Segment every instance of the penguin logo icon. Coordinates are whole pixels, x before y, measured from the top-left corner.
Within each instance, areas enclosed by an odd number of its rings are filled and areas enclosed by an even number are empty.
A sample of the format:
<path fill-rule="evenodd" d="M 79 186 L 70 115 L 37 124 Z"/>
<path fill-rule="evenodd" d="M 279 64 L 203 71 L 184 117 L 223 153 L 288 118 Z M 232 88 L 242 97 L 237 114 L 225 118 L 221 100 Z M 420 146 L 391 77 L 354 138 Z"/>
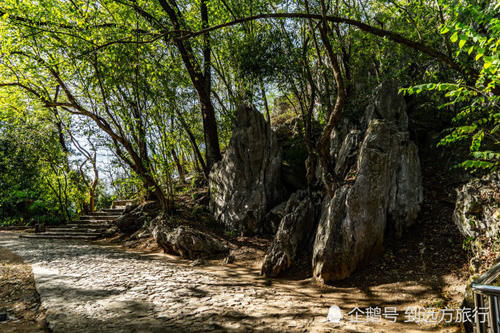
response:
<path fill-rule="evenodd" d="M 342 312 L 340 308 L 338 306 L 334 305 L 330 307 L 328 312 L 327 319 L 330 322 L 335 323 L 339 323 L 342 319 Z"/>

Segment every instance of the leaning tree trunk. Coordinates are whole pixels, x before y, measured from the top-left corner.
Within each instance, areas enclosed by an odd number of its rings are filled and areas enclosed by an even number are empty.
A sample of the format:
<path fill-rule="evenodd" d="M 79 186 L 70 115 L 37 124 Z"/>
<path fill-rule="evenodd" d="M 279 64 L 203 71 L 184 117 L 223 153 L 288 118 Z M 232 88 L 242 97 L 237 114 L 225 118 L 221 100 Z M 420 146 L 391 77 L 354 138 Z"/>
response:
<path fill-rule="evenodd" d="M 185 183 L 185 174 L 184 169 L 181 163 L 180 162 L 179 157 L 178 157 L 176 152 L 175 149 L 171 149 L 171 153 L 173 158 L 176 165 L 177 171 L 179 176 L 179 180 L 183 183 Z"/>
<path fill-rule="evenodd" d="M 89 194 L 89 209 L 90 213 L 94 212 L 95 210 L 95 194 L 96 190 L 99 180 L 99 174 L 96 163 L 96 154 L 94 154 L 92 164 L 93 169 L 94 173 L 94 178 L 90 187 Z"/>
<path fill-rule="evenodd" d="M 91 213 L 95 211 L 95 193 L 98 182 L 97 178 L 96 180 L 95 178 L 90 188 L 89 195 L 89 212 Z"/>
<path fill-rule="evenodd" d="M 203 37 L 203 69 L 198 60 L 190 42 L 187 40 L 176 39 L 174 40 L 193 85 L 198 95 L 200 103 L 203 122 L 206 150 L 207 169 L 210 170 L 214 164 L 222 158 L 219 145 L 217 125 L 214 106 L 211 100 L 211 54 L 210 37 L 207 32 Z M 167 14 L 175 30 L 181 30 L 185 27 L 181 23 L 183 19 L 179 10 L 176 1 L 158 0 L 161 6 Z M 206 4 L 206 0 L 201 0 L 200 7 L 202 23 L 203 27 L 208 27 L 208 9 Z M 166 36 L 166 41 L 170 43 L 170 37 Z"/>
<path fill-rule="evenodd" d="M 210 98 L 210 92 L 204 91 L 199 92 L 203 122 L 204 132 L 206 148 L 206 159 L 207 169 L 210 170 L 215 163 L 221 159 L 221 155 L 219 143 L 218 138 L 218 134 L 217 125 L 214 108 L 213 104 Z"/>
<path fill-rule="evenodd" d="M 322 180 L 329 196 L 332 197 L 335 189 L 335 175 L 330 169 L 331 162 L 329 163 L 330 158 L 329 154 L 328 145 L 332 131 L 339 120 L 343 111 L 346 97 L 346 91 L 337 56 L 334 52 L 328 36 L 329 28 L 325 20 L 320 27 L 320 35 L 326 49 L 327 53 L 332 69 L 336 85 L 337 91 L 336 101 L 333 110 L 329 116 L 327 122 L 317 143 L 318 161 L 323 173 L 323 178 Z M 321 2 L 324 8 L 324 1 Z"/>

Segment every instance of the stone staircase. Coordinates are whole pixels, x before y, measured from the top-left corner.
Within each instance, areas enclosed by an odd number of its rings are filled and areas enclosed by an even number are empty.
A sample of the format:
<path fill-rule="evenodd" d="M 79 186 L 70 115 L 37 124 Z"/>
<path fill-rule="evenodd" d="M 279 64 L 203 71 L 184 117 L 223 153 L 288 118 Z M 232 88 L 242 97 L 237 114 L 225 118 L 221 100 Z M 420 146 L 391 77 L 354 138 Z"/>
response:
<path fill-rule="evenodd" d="M 74 221 L 68 224 L 46 228 L 44 232 L 36 233 L 24 233 L 19 236 L 22 238 L 57 239 L 71 239 L 94 240 L 102 237 L 104 232 L 112 225 L 112 222 L 120 216 L 124 210 L 127 204 L 131 202 L 127 200 L 114 201 L 111 208 L 91 213 L 87 215 L 80 216 L 79 220 Z"/>

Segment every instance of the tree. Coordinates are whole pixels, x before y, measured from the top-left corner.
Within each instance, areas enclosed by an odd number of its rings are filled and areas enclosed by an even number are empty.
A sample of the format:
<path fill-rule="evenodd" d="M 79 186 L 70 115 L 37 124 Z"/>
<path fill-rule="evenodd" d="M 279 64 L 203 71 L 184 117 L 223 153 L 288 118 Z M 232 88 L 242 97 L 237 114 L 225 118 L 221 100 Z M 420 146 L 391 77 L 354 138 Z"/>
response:
<path fill-rule="evenodd" d="M 54 223 L 63 221 L 68 222 L 80 211 L 83 194 L 81 189 L 82 181 L 78 173 L 73 170 L 68 163 L 67 152 L 61 144 L 57 123 L 52 113 L 35 106 L 30 111 L 22 99 L 18 99 L 19 95 L 15 94 L 8 96 L 9 104 L 4 103 L 6 96 L 0 93 L 0 191 L 1 195 L 0 206 L 2 213 L 2 223 L 17 222 L 27 223 L 36 222 Z"/>
<path fill-rule="evenodd" d="M 26 25 L 25 21 L 7 16 L 4 19 L 4 34 L 15 36 L 28 35 L 24 38 L 12 38 L 9 43 L 2 45 L 2 80 L 0 87 L 23 89 L 29 97 L 38 101 L 48 108 L 57 108 L 73 115 L 81 115 L 92 119 L 100 129 L 109 136 L 117 153 L 134 171 L 143 181 L 145 188 L 151 191 L 165 208 L 172 206 L 155 176 L 146 143 L 146 118 L 141 94 L 147 81 L 141 77 L 139 44 L 121 44 L 106 48 L 106 52 L 101 54 L 81 52 L 93 42 L 83 38 L 62 23 L 49 25 L 55 30 L 47 29 L 40 24 Z M 49 20 L 73 20 L 80 23 L 85 21 L 84 15 L 73 8 L 66 8 L 61 4 L 56 3 L 52 8 L 33 8 L 41 15 L 47 15 Z M 101 38 L 103 33 L 94 31 L 91 38 Z M 129 62 L 130 57 L 136 58 L 136 62 Z M 62 19 L 62 11 L 69 16 Z"/>
<path fill-rule="evenodd" d="M 450 101 L 441 107 L 455 106 L 456 113 L 453 119 L 454 127 L 449 129 L 438 145 L 466 145 L 469 151 L 469 156 L 458 165 L 472 171 L 496 171 L 500 164 L 500 76 L 500 58 L 498 52 L 500 41 L 500 21 L 495 15 L 500 9 L 500 4 L 489 4 L 482 2 L 464 4 L 458 2 L 445 7 L 443 15 L 451 18 L 441 24 L 440 33 L 448 37 L 450 44 L 450 52 L 454 55 L 455 61 L 463 63 L 463 67 L 471 68 L 470 72 L 480 73 L 473 77 L 457 78 L 450 82 L 435 81 L 436 75 L 433 76 L 435 82 L 413 86 L 402 91 L 408 94 L 419 94 L 425 92 L 442 92 Z"/>
<path fill-rule="evenodd" d="M 21 88 L 32 103 L 40 103 L 55 114 L 61 113 L 69 117 L 88 117 L 108 138 L 108 142 L 122 162 L 129 167 L 131 176 L 140 179 L 144 188 L 165 207 L 171 207 L 174 193 L 173 183 L 186 169 L 199 167 L 207 178 L 213 164 L 221 157 L 220 146 L 227 142 L 235 106 L 245 98 L 254 102 L 269 116 L 271 109 L 268 96 L 277 95 L 293 96 L 301 121 L 301 130 L 308 152 L 309 184 L 313 184 L 317 162 L 323 170 L 323 184 L 331 194 L 338 181 L 331 171 L 335 162 L 329 156 L 327 144 L 340 119 L 359 107 L 360 96 L 356 90 L 361 80 L 366 90 L 387 76 L 397 75 L 410 85 L 425 77 L 414 74 L 423 71 L 438 73 L 463 88 L 458 94 L 465 96 L 465 92 L 487 95 L 484 100 L 476 99 L 476 105 L 493 102 L 498 94 L 496 71 L 496 7 L 490 6 L 484 18 L 460 2 L 440 0 L 429 6 L 405 0 L 359 2 L 355 1 L 261 1 L 199 0 L 118 1 L 102 0 L 93 3 L 54 1 L 45 6 L 25 1 L 6 0 L 0 8 L 2 14 L 0 34 L 4 41 L 0 50 L 0 88 L 11 93 Z M 491 129 L 481 132 L 478 125 L 471 133 L 476 147 L 481 135 L 494 138 L 496 125 L 494 117 L 487 120 Z M 483 160 L 496 157 L 494 147 L 473 152 Z M 313 122 L 323 125 L 319 136 L 313 135 Z M 61 146 L 65 147 L 60 123 L 56 123 Z M 438 25 L 447 26 L 445 34 L 436 33 Z M 479 1 L 474 6 L 484 11 L 486 2 Z M 467 53 L 454 54 L 467 45 Z M 480 17 L 481 21 L 474 26 L 473 17 Z M 442 38 L 447 32 L 451 38 Z"/>

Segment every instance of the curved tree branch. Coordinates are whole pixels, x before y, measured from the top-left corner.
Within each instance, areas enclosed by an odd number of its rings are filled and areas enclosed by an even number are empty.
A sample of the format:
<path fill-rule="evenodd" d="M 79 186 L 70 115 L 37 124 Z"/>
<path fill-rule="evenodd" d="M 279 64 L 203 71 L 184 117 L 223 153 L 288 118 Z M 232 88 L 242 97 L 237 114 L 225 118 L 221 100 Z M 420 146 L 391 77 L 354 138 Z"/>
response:
<path fill-rule="evenodd" d="M 477 73 L 466 69 L 445 54 L 423 43 L 411 40 L 397 33 L 372 26 L 362 22 L 352 19 L 335 16 L 324 16 L 320 14 L 294 13 L 269 13 L 267 14 L 261 14 L 238 19 L 228 22 L 210 27 L 178 37 L 177 39 L 183 40 L 195 37 L 217 30 L 250 21 L 265 19 L 278 19 L 280 18 L 324 20 L 334 23 L 342 23 L 358 27 L 362 31 L 378 36 L 387 38 L 392 41 L 406 46 L 419 51 L 432 57 L 440 61 L 449 67 L 467 76 L 477 77 Z"/>

